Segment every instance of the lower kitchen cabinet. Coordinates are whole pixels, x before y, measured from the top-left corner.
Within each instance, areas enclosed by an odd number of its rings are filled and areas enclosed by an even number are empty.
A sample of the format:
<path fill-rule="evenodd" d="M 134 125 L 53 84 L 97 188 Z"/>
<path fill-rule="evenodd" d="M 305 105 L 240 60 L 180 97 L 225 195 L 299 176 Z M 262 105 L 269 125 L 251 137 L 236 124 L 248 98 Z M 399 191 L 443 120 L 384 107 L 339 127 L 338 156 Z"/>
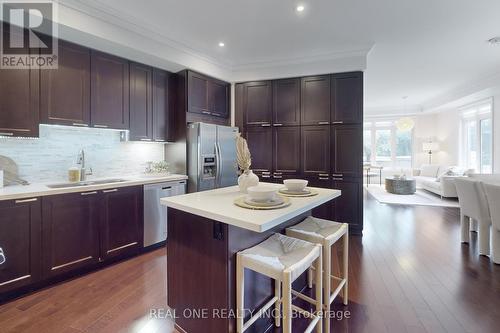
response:
<path fill-rule="evenodd" d="M 134 186 L 107 190 L 103 190 L 101 217 L 101 258 L 104 259 L 135 253 L 143 247 L 143 186 Z"/>
<path fill-rule="evenodd" d="M 333 201 L 333 209 L 332 216 L 334 221 L 348 223 L 350 227 L 350 232 L 354 234 L 361 234 L 363 229 L 363 195 L 362 178 L 356 178 L 350 179 L 346 178 L 342 179 L 337 179 L 333 178 L 332 189 L 337 189 L 342 191 L 342 195 L 334 200 Z"/>
<path fill-rule="evenodd" d="M 319 218 L 330 220 L 333 220 L 332 211 L 332 201 L 331 201 L 317 207 L 312 210 L 312 216 Z M 312 187 L 327 188 L 327 189 L 331 188 L 331 179 L 327 176 L 309 176 L 303 178 L 308 180 L 308 186 Z"/>
<path fill-rule="evenodd" d="M 40 202 L 38 198 L 27 199 L 0 201 L 0 278 L 0 294 L 34 283 L 40 278 L 41 231 Z"/>
<path fill-rule="evenodd" d="M 87 192 L 66 194 L 44 197 L 42 207 L 42 224 L 43 252 L 42 268 L 44 278 L 54 276 L 95 264 L 99 261 L 99 193 L 95 191 Z"/>

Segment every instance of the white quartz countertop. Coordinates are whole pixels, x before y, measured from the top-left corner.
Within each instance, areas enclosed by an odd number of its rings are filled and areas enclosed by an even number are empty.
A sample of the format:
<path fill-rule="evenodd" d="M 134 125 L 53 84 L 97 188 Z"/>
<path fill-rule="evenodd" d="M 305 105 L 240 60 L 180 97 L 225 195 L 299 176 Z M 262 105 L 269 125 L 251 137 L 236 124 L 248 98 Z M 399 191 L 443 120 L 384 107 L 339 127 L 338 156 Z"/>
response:
<path fill-rule="evenodd" d="M 123 179 L 123 182 L 90 185 L 59 188 L 51 188 L 46 185 L 53 184 L 63 183 L 66 181 L 56 181 L 48 183 L 34 183 L 26 186 L 18 185 L 7 186 L 0 188 L 0 201 L 5 200 L 10 200 L 28 198 L 52 195 L 70 193 L 82 192 L 107 189 L 114 188 L 118 188 L 130 186 L 150 184 L 174 181 L 186 180 L 188 177 L 184 175 L 172 174 L 167 176 L 159 175 L 150 176 L 146 175 L 128 176 L 121 177 L 121 176 L 108 177 L 104 179 Z M 99 178 L 88 178 L 87 181 L 99 181 Z"/>
<path fill-rule="evenodd" d="M 252 210 L 239 207 L 234 204 L 234 199 L 246 195 L 239 192 L 238 186 L 233 186 L 224 188 L 187 194 L 161 199 L 161 203 L 169 207 L 242 228 L 257 232 L 264 232 L 320 205 L 338 197 L 341 195 L 341 191 L 337 190 L 318 188 L 314 188 L 320 194 L 310 197 L 300 197 L 290 198 L 291 205 L 284 208 L 272 210 Z M 284 184 L 279 184 L 263 183 L 267 186 L 273 186 L 277 189 L 282 188 Z"/>

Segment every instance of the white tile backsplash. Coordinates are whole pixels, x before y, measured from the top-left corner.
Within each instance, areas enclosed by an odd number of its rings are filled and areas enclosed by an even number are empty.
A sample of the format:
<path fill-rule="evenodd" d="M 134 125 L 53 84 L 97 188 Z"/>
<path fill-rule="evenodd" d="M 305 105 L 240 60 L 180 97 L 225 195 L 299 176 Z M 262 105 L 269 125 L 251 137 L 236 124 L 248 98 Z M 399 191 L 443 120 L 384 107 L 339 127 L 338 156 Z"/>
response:
<path fill-rule="evenodd" d="M 112 130 L 87 128 L 79 128 L 63 126 L 40 125 L 40 137 L 36 139 L 10 138 L 0 138 L 0 154 L 13 159 L 18 165 L 20 177 L 32 183 L 38 182 L 65 181 L 67 177 L 67 170 L 76 164 L 77 153 L 84 148 L 86 156 L 86 166 L 93 168 L 93 175 L 89 178 L 106 177 L 123 177 L 129 175 L 138 175 L 144 171 L 147 161 L 158 161 L 164 159 L 164 145 L 157 143 L 120 142 L 120 132 Z"/>

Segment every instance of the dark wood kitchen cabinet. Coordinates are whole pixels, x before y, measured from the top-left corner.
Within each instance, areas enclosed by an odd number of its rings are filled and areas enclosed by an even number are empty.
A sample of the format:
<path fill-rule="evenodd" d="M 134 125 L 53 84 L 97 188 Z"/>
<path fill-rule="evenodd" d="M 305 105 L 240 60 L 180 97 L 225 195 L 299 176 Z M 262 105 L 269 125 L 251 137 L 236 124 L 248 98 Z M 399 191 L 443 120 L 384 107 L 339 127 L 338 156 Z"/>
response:
<path fill-rule="evenodd" d="M 169 102 L 170 73 L 166 71 L 158 69 L 153 69 L 153 85 L 152 89 L 153 99 L 152 103 L 153 107 L 153 140 L 159 142 L 171 141 L 171 122 Z"/>
<path fill-rule="evenodd" d="M 252 164 L 251 169 L 256 173 L 271 173 L 273 165 L 273 149 L 272 145 L 273 139 L 273 132 L 271 127 L 248 127 L 246 131 L 246 136 L 248 143 L 249 149 L 252 156 Z"/>
<path fill-rule="evenodd" d="M 272 121 L 274 126 L 295 126 L 300 125 L 300 79 L 284 79 L 282 80 L 277 80 L 273 82 L 273 117 Z"/>
<path fill-rule="evenodd" d="M 229 116 L 230 87 L 228 83 L 214 79 L 210 79 L 208 86 L 209 110 L 211 115 L 217 117 L 228 118 Z"/>
<path fill-rule="evenodd" d="M 333 203 L 331 201 L 317 207 L 312 210 L 312 216 L 329 220 L 334 220 L 332 215 L 333 211 L 333 206 L 332 208 Z M 332 183 L 330 177 L 324 175 L 322 176 L 307 176 L 303 178 L 308 180 L 308 186 L 314 187 L 325 188 L 332 188 Z"/>
<path fill-rule="evenodd" d="M 350 231 L 354 234 L 361 234 L 363 227 L 363 190 L 362 179 L 357 178 L 351 179 L 332 177 L 332 187 L 335 189 L 341 190 L 341 196 L 332 201 L 332 217 L 334 221 L 345 223 L 348 223 Z"/>
<path fill-rule="evenodd" d="M 188 112 L 201 114 L 225 118 L 229 117 L 229 83 L 215 79 L 202 74 L 191 71 L 187 71 Z"/>
<path fill-rule="evenodd" d="M 330 99 L 331 89 L 330 75 L 306 77 L 301 79 L 301 125 L 328 125 L 330 122 L 330 115 L 331 103 Z"/>
<path fill-rule="evenodd" d="M 273 159 L 273 176 L 277 177 L 289 174 L 297 175 L 300 171 L 300 138 L 301 132 L 300 127 L 276 127 L 272 129 L 273 135 L 272 145 Z"/>
<path fill-rule="evenodd" d="M 331 172 L 333 177 L 362 177 L 362 171 L 363 165 L 362 160 L 363 152 L 362 131 L 362 125 L 333 125 L 331 128 Z"/>
<path fill-rule="evenodd" d="M 351 73 L 332 74 L 332 123 L 343 124 L 362 124 L 363 120 L 363 72 L 353 72 Z"/>
<path fill-rule="evenodd" d="M 99 196 L 97 191 L 66 194 L 42 197 L 42 234 L 43 246 L 42 273 L 44 278 L 48 278 L 93 265 L 99 262 Z"/>
<path fill-rule="evenodd" d="M 41 122 L 47 124 L 73 125 L 76 126 L 90 126 L 90 49 L 63 41 L 58 41 L 59 52 L 58 57 L 58 68 L 54 70 L 40 70 L 40 104 Z"/>
<path fill-rule="evenodd" d="M 130 81 L 129 85 L 130 91 L 130 140 L 135 141 L 153 141 L 153 82 L 152 84 L 153 71 L 151 67 L 137 63 L 130 63 Z"/>
<path fill-rule="evenodd" d="M 301 136 L 302 148 L 301 156 L 302 160 L 302 174 L 316 176 L 320 175 L 328 177 L 330 172 L 330 126 L 317 125 L 319 126 L 301 126 L 302 132 Z"/>
<path fill-rule="evenodd" d="M 128 60 L 97 51 L 91 51 L 91 123 L 93 127 L 102 128 L 129 129 L 129 64 Z"/>
<path fill-rule="evenodd" d="M 263 125 L 270 125 L 272 121 L 272 109 L 273 105 L 272 94 L 272 81 L 259 81 L 257 82 L 249 82 L 244 84 L 243 91 L 243 105 L 242 105 L 245 123 L 246 126 Z"/>
<path fill-rule="evenodd" d="M 101 191 L 103 196 L 101 199 L 102 206 L 101 213 L 101 258 L 104 260 L 115 257 L 129 255 L 137 253 L 143 246 L 143 186 L 134 186 L 105 190 Z"/>
<path fill-rule="evenodd" d="M 41 242 L 41 215 L 40 202 L 38 198 L 0 201 L 0 249 L 3 254 L 4 262 L 0 264 L 0 294 L 14 290 L 21 287 L 37 282 L 40 278 Z M 0 295 L 0 301 L 3 299 Z"/>
<path fill-rule="evenodd" d="M 40 110 L 39 109 L 39 69 L 0 69 L 0 136 L 38 137 L 39 133 Z M 2 31 L 9 28 L 6 24 L 1 24 Z M 36 53 L 32 52 L 33 56 Z"/>

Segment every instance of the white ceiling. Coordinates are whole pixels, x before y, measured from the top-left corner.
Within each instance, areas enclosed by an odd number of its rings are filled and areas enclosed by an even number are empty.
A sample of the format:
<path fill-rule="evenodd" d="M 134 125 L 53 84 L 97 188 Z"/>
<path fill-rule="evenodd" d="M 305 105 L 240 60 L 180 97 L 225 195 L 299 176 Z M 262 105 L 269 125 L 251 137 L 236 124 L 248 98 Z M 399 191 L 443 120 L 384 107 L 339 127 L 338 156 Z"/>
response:
<path fill-rule="evenodd" d="M 487 44 L 485 40 L 500 34 L 500 0 L 490 0 L 300 0 L 294 1 L 262 0 L 85 0 L 85 4 L 94 6 L 123 20 L 127 23 L 153 30 L 170 41 L 233 72 L 283 65 L 308 64 L 337 58 L 368 53 L 365 81 L 365 105 L 368 109 L 380 111 L 391 108 L 417 108 L 457 87 L 493 74 L 500 72 L 500 46 L 494 47 Z M 296 13 L 295 6 L 300 3 L 307 7 L 303 13 Z M 223 49 L 217 45 L 220 40 L 227 44 Z M 409 96 L 405 102 L 401 96 Z"/>

